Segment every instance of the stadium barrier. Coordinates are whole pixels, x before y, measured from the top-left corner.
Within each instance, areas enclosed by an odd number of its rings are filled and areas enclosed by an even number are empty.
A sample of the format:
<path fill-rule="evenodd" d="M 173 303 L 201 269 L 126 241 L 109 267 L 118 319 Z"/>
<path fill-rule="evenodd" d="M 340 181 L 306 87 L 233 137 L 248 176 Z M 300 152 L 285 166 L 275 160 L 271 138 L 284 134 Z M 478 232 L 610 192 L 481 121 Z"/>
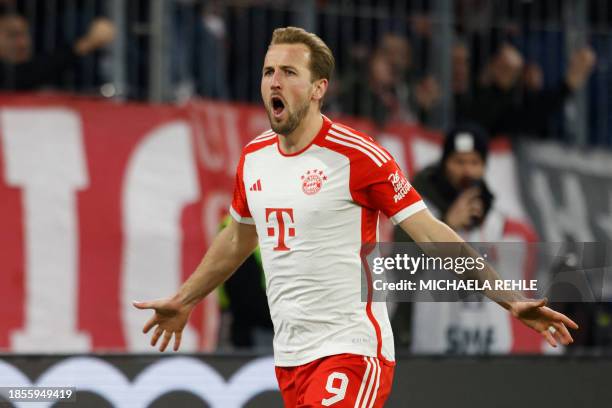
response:
<path fill-rule="evenodd" d="M 0 357 L 0 384 L 17 388 L 33 385 L 40 387 L 69 386 L 76 388 L 76 402 L 59 405 L 95 408 L 119 408 L 208 407 L 214 408 L 263 407 L 268 408 L 283 407 L 274 374 L 272 358 L 244 355 L 194 355 L 157 357 L 141 355 L 73 356 L 31 356 Z M 387 407 L 406 407 L 417 408 L 451 406 L 459 408 L 495 406 L 499 408 L 534 407 L 538 406 L 559 408 L 572 407 L 605 406 L 605 401 L 612 401 L 612 390 L 609 386 L 609 374 L 612 370 L 612 358 L 583 357 L 579 359 L 572 359 L 552 357 L 438 358 L 434 357 L 400 358 L 397 363 L 393 389 Z M 20 407 L 16 404 L 3 403 L 0 396 L 0 406 Z M 47 407 L 51 404 L 40 403 L 36 406 Z"/>

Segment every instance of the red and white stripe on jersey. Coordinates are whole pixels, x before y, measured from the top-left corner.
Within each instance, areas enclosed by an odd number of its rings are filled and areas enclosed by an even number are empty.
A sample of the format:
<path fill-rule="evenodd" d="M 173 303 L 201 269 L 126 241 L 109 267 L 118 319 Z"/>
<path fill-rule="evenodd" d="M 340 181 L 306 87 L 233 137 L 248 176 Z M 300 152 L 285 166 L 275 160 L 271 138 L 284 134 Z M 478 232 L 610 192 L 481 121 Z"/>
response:
<path fill-rule="evenodd" d="M 380 382 L 381 369 L 379 360 L 377 358 L 364 356 L 363 358 L 366 364 L 366 369 L 360 386 L 354 408 L 369 408 L 373 407 L 377 395 Z"/>
<path fill-rule="evenodd" d="M 396 224 L 407 218 L 411 215 L 425 208 L 425 205 L 417 191 L 411 187 L 403 173 L 390 154 L 370 137 L 346 126 L 336 123 L 332 123 L 321 145 L 344 155 L 349 158 L 351 164 L 349 181 L 351 193 L 355 202 L 366 208 L 381 211 Z"/>
<path fill-rule="evenodd" d="M 271 129 L 265 132 L 264 132 L 250 141 L 247 145 L 248 146 L 253 144 L 262 142 L 272 140 L 276 138 L 276 136 L 275 132 Z"/>
<path fill-rule="evenodd" d="M 354 148 L 365 154 L 380 167 L 392 159 L 390 155 L 383 149 L 375 144 L 371 138 L 356 133 L 348 128 L 335 123 L 333 123 L 328 133 L 326 140 L 345 146 Z"/>

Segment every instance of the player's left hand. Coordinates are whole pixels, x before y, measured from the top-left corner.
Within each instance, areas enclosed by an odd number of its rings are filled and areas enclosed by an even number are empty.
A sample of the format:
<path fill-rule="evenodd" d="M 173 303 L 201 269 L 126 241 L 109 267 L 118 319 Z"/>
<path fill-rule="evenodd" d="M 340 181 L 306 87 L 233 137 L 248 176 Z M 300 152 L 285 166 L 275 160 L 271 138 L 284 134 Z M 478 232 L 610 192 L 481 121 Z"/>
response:
<path fill-rule="evenodd" d="M 524 324 L 540 333 L 552 347 L 557 347 L 559 341 L 562 345 L 567 345 L 573 342 L 573 339 L 567 328 L 578 329 L 578 325 L 568 317 L 547 307 L 547 299 L 538 300 L 514 302 L 511 307 L 511 311 L 512 315 L 522 321 Z"/>

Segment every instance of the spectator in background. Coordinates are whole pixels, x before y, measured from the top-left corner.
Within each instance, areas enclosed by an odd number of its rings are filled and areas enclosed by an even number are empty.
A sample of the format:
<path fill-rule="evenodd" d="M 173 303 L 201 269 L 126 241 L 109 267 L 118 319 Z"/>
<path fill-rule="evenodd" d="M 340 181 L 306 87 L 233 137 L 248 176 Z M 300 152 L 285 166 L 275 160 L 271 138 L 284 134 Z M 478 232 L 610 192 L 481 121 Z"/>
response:
<path fill-rule="evenodd" d="M 415 122 L 420 119 L 424 119 L 440 99 L 439 85 L 432 76 L 427 75 L 422 78 L 417 78 L 412 68 L 412 54 L 410 46 L 406 38 L 397 34 L 387 33 L 382 37 L 378 46 L 369 57 L 365 70 L 357 71 L 357 75 L 345 79 L 340 95 L 341 110 L 345 113 L 372 118 L 380 126 L 391 121 Z"/>
<path fill-rule="evenodd" d="M 202 48 L 199 53 L 199 72 L 198 91 L 200 95 L 221 99 L 229 99 L 229 91 L 226 78 L 226 28 L 224 19 L 222 18 L 220 2 L 208 2 L 203 10 L 200 37 Z"/>
<path fill-rule="evenodd" d="M 525 69 L 523 82 L 524 90 L 524 99 L 521 112 L 524 116 L 521 132 L 544 137 L 548 135 L 550 118 L 555 114 L 561 111 L 566 101 L 576 92 L 583 88 L 591 73 L 596 63 L 596 56 L 590 48 L 584 47 L 573 52 L 570 57 L 569 64 L 565 77 L 560 83 L 549 89 L 544 89 L 544 77 L 541 67 L 534 63 L 527 64 Z"/>
<path fill-rule="evenodd" d="M 457 232 L 466 232 L 471 231 L 482 225 L 492 206 L 493 196 L 484 180 L 485 165 L 488 153 L 488 145 L 486 132 L 481 127 L 471 124 L 457 126 L 448 133 L 440 162 L 429 166 L 416 174 L 412 184 L 421 194 L 426 201 L 431 212 Z"/>
<path fill-rule="evenodd" d="M 583 87 L 594 67 L 596 58 L 592 50 L 587 47 L 574 51 L 571 56 L 569 66 L 563 81 L 549 89 L 543 89 L 543 77 L 541 69 L 535 64 L 525 64 L 523 57 L 515 47 L 507 43 L 502 45 L 483 71 L 473 99 L 469 102 L 463 101 L 458 110 L 458 121 L 475 121 L 483 124 L 490 134 L 528 134 L 543 137 L 548 137 L 548 124 L 554 114 L 560 112 L 566 101 L 577 91 Z"/>
<path fill-rule="evenodd" d="M 471 103 L 471 92 L 472 88 L 471 75 L 470 52 L 465 42 L 461 40 L 456 40 L 453 45 L 451 51 L 451 62 L 452 66 L 451 77 L 451 83 L 455 117 L 457 119 L 467 117 L 469 113 L 469 107 Z"/>
<path fill-rule="evenodd" d="M 89 54 L 109 44 L 114 38 L 115 30 L 112 22 L 104 18 L 98 18 L 92 22 L 86 35 L 77 40 L 73 45 L 58 49 L 50 55 L 42 56 L 34 56 L 28 21 L 22 16 L 11 10 L 0 10 L 0 89 L 9 90 L 33 90 L 56 83 L 64 71 L 73 67 L 78 58 Z"/>
<path fill-rule="evenodd" d="M 188 99 L 196 93 L 201 96 L 217 99 L 229 99 L 229 90 L 226 75 L 226 54 L 227 30 L 222 14 L 223 10 L 221 2 L 216 1 L 179 0 L 173 3 L 172 50 L 172 58 L 176 63 L 171 65 L 171 74 L 174 85 L 174 98 L 180 101 Z"/>
<path fill-rule="evenodd" d="M 513 46 L 509 44 L 503 44 L 485 67 L 476 88 L 473 100 L 460 106 L 458 110 L 463 116 L 455 118 L 458 122 L 467 121 L 472 121 L 482 124 L 490 134 L 494 135 L 503 132 L 507 132 L 521 119 L 514 116 L 516 108 L 520 103 L 520 80 L 524 65 L 524 61 L 519 51 Z"/>
<path fill-rule="evenodd" d="M 429 114 L 439 101 L 441 96 L 439 84 L 430 73 L 419 78 L 414 71 L 412 63 L 412 51 L 409 43 L 406 38 L 400 35 L 392 33 L 387 33 L 382 38 L 380 42 L 379 49 L 388 60 L 393 70 L 393 74 L 396 78 L 396 92 L 400 101 L 400 105 L 408 108 L 410 121 L 417 121 L 425 122 Z"/>
<path fill-rule="evenodd" d="M 369 57 L 365 70 L 360 71 L 345 79 L 339 96 L 341 109 L 344 113 L 372 119 L 377 125 L 381 126 L 388 121 L 405 117 L 405 106 L 401 106 L 401 101 L 397 94 L 397 78 L 394 74 L 392 64 L 382 52 L 378 51 Z"/>
<path fill-rule="evenodd" d="M 500 242 L 511 232 L 518 235 L 518 223 L 494 208 L 494 197 L 484 179 L 488 150 L 487 134 L 478 125 L 459 125 L 447 134 L 440 161 L 424 169 L 416 175 L 412 184 L 419 191 L 432 214 L 447 224 L 468 242 Z M 399 303 L 392 321 L 398 347 L 410 346 L 413 352 L 424 353 L 477 354 L 496 352 L 510 352 L 515 337 L 528 334 L 511 324 L 511 318 L 495 308 L 493 302 L 465 302 L 455 303 L 426 301 L 413 303 L 407 302 Z M 502 272 L 505 279 L 524 279 L 528 272 L 520 260 L 515 258 L 510 265 L 496 263 L 489 259 Z M 410 238 L 400 228 L 394 228 L 394 238 L 395 242 L 410 242 Z M 524 225 L 526 241 L 534 239 L 532 231 Z M 540 351 L 536 348 L 529 351 Z"/>

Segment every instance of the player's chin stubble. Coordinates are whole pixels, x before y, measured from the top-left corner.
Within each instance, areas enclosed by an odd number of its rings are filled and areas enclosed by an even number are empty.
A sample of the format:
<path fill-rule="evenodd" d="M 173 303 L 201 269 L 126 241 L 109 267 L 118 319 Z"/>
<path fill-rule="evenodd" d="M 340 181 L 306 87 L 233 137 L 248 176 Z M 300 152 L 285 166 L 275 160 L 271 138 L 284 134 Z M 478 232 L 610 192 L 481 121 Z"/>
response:
<path fill-rule="evenodd" d="M 281 123 L 277 124 L 274 122 L 272 113 L 271 112 L 271 108 L 267 109 L 267 113 L 272 129 L 275 133 L 280 134 L 285 136 L 291 134 L 299 125 L 306 115 L 308 111 L 310 103 L 306 102 L 298 108 L 296 112 L 293 113 L 289 111 L 287 107 L 284 109 L 287 109 L 288 117 L 284 124 Z"/>

